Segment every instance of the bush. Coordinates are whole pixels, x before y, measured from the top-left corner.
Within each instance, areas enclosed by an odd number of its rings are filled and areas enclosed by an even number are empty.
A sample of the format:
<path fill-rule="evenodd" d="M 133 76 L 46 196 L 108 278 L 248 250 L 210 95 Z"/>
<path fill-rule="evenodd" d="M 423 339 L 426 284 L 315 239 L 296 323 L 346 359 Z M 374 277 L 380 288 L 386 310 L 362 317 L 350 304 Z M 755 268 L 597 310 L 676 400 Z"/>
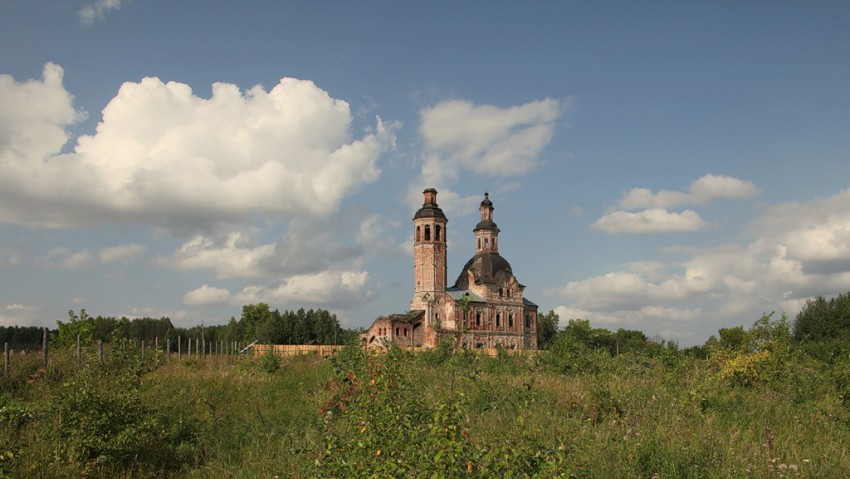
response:
<path fill-rule="evenodd" d="M 269 351 L 261 357 L 259 363 L 259 367 L 264 371 L 271 374 L 277 372 L 281 367 L 281 363 L 279 358 L 273 351 Z"/>
<path fill-rule="evenodd" d="M 155 471 L 178 469 L 193 460 L 198 439 L 196 421 L 170 417 L 143 402 L 139 392 L 140 379 L 145 365 L 130 352 L 118 346 L 105 366 L 87 366 L 78 374 L 63 384 L 52 405 L 57 442 L 55 446 L 56 457 L 65 459 L 81 468 L 85 474 L 96 470 Z"/>

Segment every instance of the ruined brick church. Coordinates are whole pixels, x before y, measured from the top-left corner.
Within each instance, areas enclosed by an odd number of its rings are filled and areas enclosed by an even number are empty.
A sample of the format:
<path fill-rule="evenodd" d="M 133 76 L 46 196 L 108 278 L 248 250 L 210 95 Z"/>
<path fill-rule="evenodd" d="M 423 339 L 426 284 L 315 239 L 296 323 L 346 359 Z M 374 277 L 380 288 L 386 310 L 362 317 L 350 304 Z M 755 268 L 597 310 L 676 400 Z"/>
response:
<path fill-rule="evenodd" d="M 473 228 L 476 244 L 476 254 L 465 264 L 453 286 L 447 285 L 447 258 L 446 227 L 448 220 L 437 204 L 437 190 L 430 188 L 424 191 L 424 205 L 414 214 L 414 292 L 409 312 L 377 318 L 360 339 L 368 347 L 380 347 L 392 343 L 402 346 L 434 348 L 446 337 L 467 348 L 494 348 L 501 345 L 508 349 L 537 349 L 537 305 L 524 298 L 524 286 L 518 282 L 508 261 L 499 254 L 499 228 L 493 220 L 493 204 L 486 192 L 480 205 L 481 221 Z"/>

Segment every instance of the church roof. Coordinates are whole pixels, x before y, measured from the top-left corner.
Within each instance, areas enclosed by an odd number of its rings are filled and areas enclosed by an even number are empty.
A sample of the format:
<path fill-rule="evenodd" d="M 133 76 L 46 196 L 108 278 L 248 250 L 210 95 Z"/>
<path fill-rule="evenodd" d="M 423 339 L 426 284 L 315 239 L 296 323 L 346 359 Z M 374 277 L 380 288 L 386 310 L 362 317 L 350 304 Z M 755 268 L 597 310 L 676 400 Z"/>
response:
<path fill-rule="evenodd" d="M 473 231 L 477 231 L 482 229 L 497 230 L 498 230 L 498 227 L 496 223 L 490 220 L 481 220 L 475 227 Z"/>
<path fill-rule="evenodd" d="M 467 272 L 471 272 L 475 279 L 476 283 L 482 283 L 497 284 L 496 275 L 501 272 L 505 272 L 512 275 L 512 269 L 508 261 L 497 253 L 494 252 L 478 253 L 465 264 L 455 284 L 456 289 L 466 284 Z"/>
<path fill-rule="evenodd" d="M 456 301 L 460 301 L 464 296 L 469 296 L 471 302 L 479 302 L 483 304 L 484 300 L 472 292 L 466 289 L 461 289 L 454 287 L 450 288 L 447 288 L 446 292 L 452 299 Z"/>
<path fill-rule="evenodd" d="M 427 204 L 422 206 L 415 214 L 414 219 L 423 218 L 436 217 L 445 219 L 446 217 L 441 209 L 435 205 Z"/>

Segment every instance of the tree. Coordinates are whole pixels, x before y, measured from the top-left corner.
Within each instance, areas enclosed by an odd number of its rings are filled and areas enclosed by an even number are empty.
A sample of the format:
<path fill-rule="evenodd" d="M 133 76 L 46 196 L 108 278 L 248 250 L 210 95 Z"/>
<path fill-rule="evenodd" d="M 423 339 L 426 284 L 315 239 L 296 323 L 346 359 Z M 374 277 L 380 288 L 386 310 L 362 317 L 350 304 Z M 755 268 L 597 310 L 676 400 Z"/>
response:
<path fill-rule="evenodd" d="M 85 309 L 82 308 L 78 317 L 73 310 L 68 310 L 68 323 L 57 319 L 58 333 L 55 342 L 61 346 L 68 346 L 76 344 L 78 334 L 83 344 L 87 344 L 92 342 L 94 337 L 94 320 L 87 314 Z"/>
<path fill-rule="evenodd" d="M 808 300 L 796 318 L 793 325 L 793 338 L 797 341 L 821 341 L 850 336 L 850 292 L 828 300 L 821 296 L 814 299 Z"/>
<path fill-rule="evenodd" d="M 750 339 L 746 330 L 741 326 L 737 326 L 732 328 L 721 328 L 718 332 L 720 337 L 719 344 L 720 346 L 730 350 L 739 351 L 743 351 L 748 347 Z"/>
<path fill-rule="evenodd" d="M 549 312 L 543 315 L 538 315 L 537 341 L 539 349 L 548 349 L 551 345 L 558 331 L 559 315 L 552 310 L 549 311 Z"/>

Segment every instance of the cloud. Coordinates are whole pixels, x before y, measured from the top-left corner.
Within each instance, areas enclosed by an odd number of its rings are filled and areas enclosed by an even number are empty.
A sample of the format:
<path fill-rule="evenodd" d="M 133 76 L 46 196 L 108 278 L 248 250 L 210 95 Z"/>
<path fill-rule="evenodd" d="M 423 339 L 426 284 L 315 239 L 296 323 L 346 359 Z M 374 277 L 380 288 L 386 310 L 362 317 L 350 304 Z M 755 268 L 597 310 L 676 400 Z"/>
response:
<path fill-rule="evenodd" d="M 145 246 L 138 244 L 127 244 L 104 248 L 99 251 L 99 257 L 102 262 L 112 262 L 116 261 L 125 262 L 129 262 L 137 260 L 144 255 L 147 251 Z"/>
<path fill-rule="evenodd" d="M 615 207 L 623 209 L 659 208 L 669 208 L 688 204 L 703 205 L 718 199 L 744 200 L 756 197 L 759 193 L 758 189 L 752 182 L 727 176 L 707 174 L 694 181 L 685 192 L 678 191 L 662 190 L 655 193 L 645 188 L 634 188 L 623 195 Z"/>
<path fill-rule="evenodd" d="M 0 246 L 0 267 L 7 266 L 19 266 L 22 262 L 21 255 L 16 251 Z"/>
<path fill-rule="evenodd" d="M 120 9 L 123 0 L 96 0 L 93 4 L 87 5 L 78 11 L 78 16 L 81 22 L 85 25 L 90 25 L 97 21 L 103 20 L 107 12 L 111 10 L 116 10 Z"/>
<path fill-rule="evenodd" d="M 52 320 L 50 321 L 37 317 L 40 307 L 34 306 L 30 306 L 19 303 L 5 304 L 0 311 L 0 326 L 46 326 L 52 324 Z"/>
<path fill-rule="evenodd" d="M 78 270 L 89 266 L 92 261 L 92 255 L 91 251 L 85 250 L 78 252 L 72 252 L 68 249 L 63 247 L 52 248 L 47 254 L 36 259 L 35 263 L 39 266 L 54 269 Z"/>
<path fill-rule="evenodd" d="M 559 100 L 548 98 L 504 109 L 490 105 L 478 105 L 462 100 L 446 101 L 420 111 L 420 134 L 424 142 L 424 159 L 422 173 L 425 182 L 432 184 L 455 179 L 460 168 L 465 168 L 477 174 L 492 177 L 510 177 L 526 173 L 537 167 L 539 154 L 551 139 L 556 121 L 562 114 L 567 105 Z"/>
<path fill-rule="evenodd" d="M 237 293 L 232 294 L 226 289 L 204 285 L 185 294 L 183 299 L 185 304 L 195 306 L 203 305 L 228 304 L 235 306 L 262 302 L 274 304 L 309 305 L 331 308 L 343 308 L 369 301 L 375 297 L 376 293 L 368 289 L 369 274 L 365 271 L 328 270 L 312 274 L 295 275 L 278 284 L 269 286 L 247 286 Z"/>
<path fill-rule="evenodd" d="M 675 321 L 690 321 L 704 338 L 729 324 L 750 324 L 767 311 L 783 310 L 793 317 L 809 298 L 819 295 L 833 296 L 850 290 L 850 216 L 846 209 L 850 201 L 850 189 L 832 196 L 804 202 L 785 203 L 769 207 L 744 230 L 740 242 L 705 248 L 669 248 L 661 251 L 671 257 L 666 261 L 635 261 L 618 270 L 569 282 L 562 288 L 550 292 L 568 301 L 559 310 L 569 317 L 580 317 L 607 324 L 619 325 L 639 324 L 645 330 L 676 331 Z"/>
<path fill-rule="evenodd" d="M 742 200 L 752 198 L 759 194 L 758 189 L 750 182 L 727 176 L 707 174 L 692 182 L 686 192 L 665 190 L 654 193 L 648 188 L 635 188 L 624 194 L 619 200 L 615 208 L 596 220 L 590 227 L 611 234 L 623 233 L 632 234 L 642 234 L 694 232 L 704 229 L 707 225 L 697 212 L 689 209 L 680 212 L 668 211 L 668 209 L 686 204 L 704 205 L 718 199 L 733 199 Z M 635 212 L 625 210 L 641 210 Z"/>
<path fill-rule="evenodd" d="M 323 271 L 315 274 L 297 275 L 291 277 L 281 284 L 271 287 L 253 286 L 244 288 L 241 292 L 236 295 L 240 304 L 263 302 L 282 304 L 307 304 L 341 308 L 369 301 L 375 297 L 375 292 L 367 290 L 368 271 Z"/>
<path fill-rule="evenodd" d="M 191 306 L 196 306 L 219 305 L 227 304 L 231 298 L 230 293 L 227 289 L 214 287 L 204 284 L 204 285 L 194 290 L 188 292 L 184 295 L 183 300 L 184 304 Z"/>
<path fill-rule="evenodd" d="M 49 63 L 45 68 L 44 81 L 19 84 L 7 76 L 0 77 L 0 98 L 13 106 L 0 114 L 0 161 L 6 165 L 0 172 L 0 221 L 51 226 L 76 226 L 104 221 L 145 222 L 184 232 L 207 230 L 223 224 L 246 223 L 258 215 L 273 217 L 284 215 L 323 216 L 334 212 L 346 196 L 378 178 L 377 159 L 394 146 L 396 124 L 387 124 L 376 118 L 376 125 L 356 140 L 350 132 L 352 117 L 348 103 L 334 98 L 311 82 L 285 77 L 268 92 L 259 85 L 243 92 L 233 84 L 213 83 L 211 99 L 198 98 L 188 85 L 151 78 L 125 83 L 105 108 L 95 134 L 80 137 L 72 153 L 56 155 L 69 137 L 65 128 L 79 118 L 61 82 L 62 69 Z"/>
<path fill-rule="evenodd" d="M 705 228 L 706 224 L 697 213 L 691 210 L 686 210 L 680 213 L 670 212 L 661 208 L 652 208 L 635 213 L 624 211 L 617 211 L 604 215 L 592 224 L 592 228 L 611 234 L 619 233 L 640 234 L 668 233 L 673 232 L 694 232 Z"/>
<path fill-rule="evenodd" d="M 197 235 L 184 242 L 174 253 L 157 261 L 159 265 L 186 271 L 211 271 L 220 279 L 237 278 L 251 279 L 272 276 L 285 276 L 314 273 L 327 269 L 360 267 L 365 260 L 376 255 L 399 255 L 401 246 L 394 241 L 388 231 L 398 226 L 395 222 L 386 220 L 377 215 L 365 215 L 361 212 L 344 211 L 325 218 L 293 218 L 288 224 L 286 230 L 275 242 L 262 242 L 259 229 L 244 229 L 232 231 L 219 235 Z"/>
<path fill-rule="evenodd" d="M 0 162 L 5 164 L 0 179 L 13 173 L 17 176 L 34 174 L 44 159 L 59 152 L 68 140 L 70 136 L 65 128 L 86 117 L 84 113 L 73 108 L 73 98 L 64 88 L 62 82 L 64 73 L 62 67 L 48 62 L 43 69 L 41 81 L 31 80 L 21 83 L 17 82 L 10 75 L 0 74 L 0 102 L 3 106 L 0 110 Z"/>
<path fill-rule="evenodd" d="M 203 270 L 215 272 L 217 278 L 253 278 L 263 276 L 273 258 L 275 248 L 273 244 L 256 244 L 257 231 L 235 231 L 227 234 L 223 241 L 217 241 L 213 238 L 202 235 L 198 235 L 183 243 L 177 251 L 172 255 L 159 261 L 160 265 L 173 267 L 184 271 Z"/>

